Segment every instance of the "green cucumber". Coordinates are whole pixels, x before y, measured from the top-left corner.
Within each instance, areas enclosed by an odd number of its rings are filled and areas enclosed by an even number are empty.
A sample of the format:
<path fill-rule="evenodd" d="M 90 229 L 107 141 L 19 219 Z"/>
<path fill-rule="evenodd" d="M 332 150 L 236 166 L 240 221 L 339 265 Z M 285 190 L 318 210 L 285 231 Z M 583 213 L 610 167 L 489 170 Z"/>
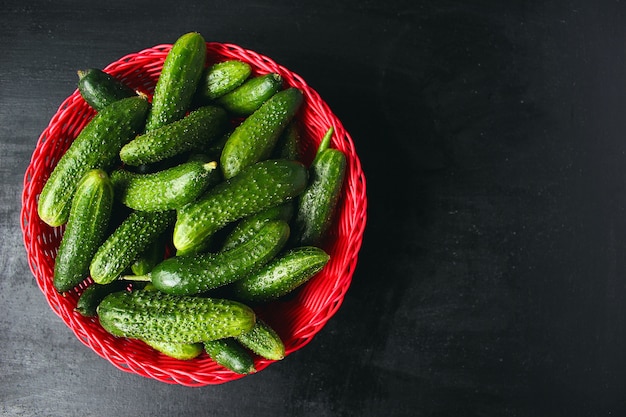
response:
<path fill-rule="evenodd" d="M 241 344 L 263 358 L 271 360 L 280 360 L 284 358 L 285 354 L 285 347 L 282 340 L 275 330 L 262 320 L 258 318 L 252 330 L 241 334 L 235 338 Z"/>
<path fill-rule="evenodd" d="M 105 241 L 99 248 L 92 260 L 90 266 L 90 273 L 92 278 L 96 283 L 105 284 L 117 279 L 124 271 L 132 265 L 133 261 L 173 223 L 175 217 L 173 211 L 161 212 L 149 212 L 133 211 Z"/>
<path fill-rule="evenodd" d="M 173 241 L 175 247 L 180 254 L 191 253 L 201 246 L 204 241 L 221 228 L 230 223 L 259 212 L 274 205 L 281 204 L 294 198 L 302 192 L 307 183 L 307 170 L 300 162 L 283 160 L 267 160 L 252 165 L 235 177 L 220 183 L 208 190 L 202 197 L 179 210 L 174 230 Z"/>
<path fill-rule="evenodd" d="M 53 284 L 56 290 L 61 293 L 71 290 L 89 276 L 89 265 L 99 246 L 104 240 L 111 214 L 114 194 L 109 176 L 103 170 L 95 169 L 87 172 L 81 179 L 77 186 L 70 210 L 67 224 L 60 243 L 54 265 Z"/>
<path fill-rule="evenodd" d="M 296 246 L 313 245 L 320 245 L 332 223 L 341 193 L 346 169 L 346 157 L 340 150 L 329 148 L 330 138 L 333 132 L 332 127 L 326 134 L 319 147 L 316 155 L 309 169 L 309 183 L 306 189 L 298 199 L 294 223 L 294 232 L 292 236 L 292 245 Z"/>
<path fill-rule="evenodd" d="M 123 145 L 130 140 L 142 129 L 149 106 L 148 100 L 138 96 L 128 98 L 112 103 L 94 116 L 83 129 L 60 159 L 47 180 L 41 192 L 38 202 L 38 213 L 41 219 L 50 226 L 60 226 L 67 221 L 72 198 L 77 185 L 84 174 L 91 169 L 98 168 L 105 170 L 109 169 L 119 160 L 119 152 Z"/>
<path fill-rule="evenodd" d="M 125 164 L 135 166 L 158 162 L 207 145 L 221 137 L 227 130 L 229 126 L 227 114 L 222 108 L 214 106 L 204 106 L 193 111 L 181 119 L 145 133 L 138 136 L 123 146 L 119 152 L 120 158 Z"/>
<path fill-rule="evenodd" d="M 254 112 L 265 102 L 276 93 L 282 89 L 282 77 L 278 74 L 270 73 L 264 75 L 256 76 L 249 79 L 239 87 L 219 98 L 217 102 L 230 113 L 236 116 L 248 116 Z"/>
<path fill-rule="evenodd" d="M 289 293 L 306 282 L 313 276 L 323 269 L 330 257 L 325 251 L 316 247 L 297 247 L 289 250 L 276 258 L 255 272 L 234 283 L 233 290 L 237 297 L 244 301 L 258 302 L 274 300 Z"/>
<path fill-rule="evenodd" d="M 131 269 L 132 273 L 139 276 L 147 274 L 160 262 L 164 259 L 167 243 L 166 234 L 162 234 L 150 244 L 147 249 L 138 256 L 131 265 Z"/>
<path fill-rule="evenodd" d="M 217 183 L 221 178 L 216 162 L 189 161 L 163 171 L 147 174 L 137 174 L 124 169 L 117 169 L 111 173 L 111 179 L 116 195 L 126 206 L 139 211 L 164 211 L 177 209 L 195 200 L 213 184 Z"/>
<path fill-rule="evenodd" d="M 281 220 L 286 222 L 290 221 L 294 211 L 293 200 L 288 202 L 266 209 L 256 214 L 243 219 L 228 233 L 222 245 L 221 251 L 229 250 L 249 240 L 269 221 L 274 220 Z"/>
<path fill-rule="evenodd" d="M 271 158 L 274 159 L 278 159 L 301 160 L 302 153 L 301 152 L 301 134 L 300 127 L 296 121 L 292 121 L 285 129 L 283 133 L 279 138 L 272 153 Z"/>
<path fill-rule="evenodd" d="M 78 299 L 75 309 L 78 313 L 85 317 L 95 317 L 97 314 L 97 308 L 101 301 L 109 294 L 125 290 L 129 284 L 127 281 L 117 280 L 107 284 L 101 284 L 93 283 L 82 292 Z"/>
<path fill-rule="evenodd" d="M 216 340 L 204 342 L 204 349 L 214 362 L 238 374 L 248 374 L 256 372 L 252 356 L 248 352 L 247 350 L 231 338 L 227 338 Z"/>
<path fill-rule="evenodd" d="M 246 167 L 269 157 L 278 139 L 285 128 L 293 118 L 303 102 L 303 94 L 298 88 L 288 88 L 275 94 L 270 98 L 257 110 L 249 116 L 236 128 L 228 139 L 223 149 L 220 160 L 222 171 L 226 179 L 234 177 Z"/>
<path fill-rule="evenodd" d="M 205 65 L 206 53 L 206 44 L 204 39 L 198 32 L 190 32 L 179 37 L 172 46 L 166 57 L 160 74 L 156 84 L 152 100 L 152 106 L 146 122 L 146 131 L 150 131 L 158 128 L 183 118 L 189 109 Z"/>
<path fill-rule="evenodd" d="M 114 336 L 173 343 L 196 343 L 236 336 L 253 328 L 256 318 L 254 311 L 242 303 L 225 299 L 174 296 L 157 291 L 138 291 L 128 292 L 124 291 L 108 295 L 99 305 L 97 311 L 100 323 L 104 329 Z"/>
<path fill-rule="evenodd" d="M 105 107 L 112 103 L 125 98 L 136 96 L 136 92 L 121 80 L 97 68 L 84 69 L 77 72 L 79 77 L 78 86 L 79 93 L 88 104 L 97 111 L 101 111 Z"/>
<path fill-rule="evenodd" d="M 247 242 L 229 251 L 170 257 L 155 266 L 149 274 L 151 283 L 159 290 L 165 293 L 179 295 L 191 295 L 204 293 L 212 289 L 229 284 L 250 273 L 268 262 L 277 255 L 283 247 L 289 236 L 289 227 L 286 222 L 278 221 L 268 222 Z"/>
<path fill-rule="evenodd" d="M 147 345 L 169 357 L 180 360 L 190 360 L 195 358 L 202 354 L 204 348 L 203 344 L 199 342 L 195 343 L 178 343 L 149 340 L 143 340 Z"/>
<path fill-rule="evenodd" d="M 204 70 L 197 89 L 196 95 L 198 100 L 202 102 L 210 102 L 226 94 L 240 86 L 251 75 L 251 67 L 249 64 L 239 60 L 229 60 L 221 62 L 215 63 Z"/>

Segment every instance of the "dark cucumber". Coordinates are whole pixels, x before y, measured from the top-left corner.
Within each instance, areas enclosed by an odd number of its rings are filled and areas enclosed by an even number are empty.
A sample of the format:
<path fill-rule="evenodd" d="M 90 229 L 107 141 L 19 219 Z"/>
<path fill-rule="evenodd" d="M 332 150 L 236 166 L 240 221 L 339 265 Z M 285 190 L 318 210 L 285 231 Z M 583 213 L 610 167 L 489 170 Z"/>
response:
<path fill-rule="evenodd" d="M 234 177 L 246 167 L 269 157 L 279 137 L 299 109 L 303 100 L 302 92 L 296 88 L 288 88 L 275 94 L 270 98 L 257 110 L 246 118 L 233 132 L 228 139 L 222 151 L 220 161 L 223 174 L 226 179 Z"/>
<path fill-rule="evenodd" d="M 292 121 L 285 129 L 281 136 L 279 137 L 271 156 L 272 159 L 278 159 L 301 160 L 301 134 L 300 127 L 296 121 Z"/>
<path fill-rule="evenodd" d="M 86 173 L 79 182 L 72 202 L 68 220 L 55 260 L 53 280 L 53 284 L 56 290 L 61 293 L 71 290 L 88 276 L 90 263 L 99 246 L 104 240 L 111 214 L 113 202 L 113 189 L 108 176 L 103 170 L 95 169 Z"/>
<path fill-rule="evenodd" d="M 204 147 L 221 137 L 229 127 L 228 117 L 224 109 L 214 106 L 204 106 L 193 111 L 181 119 L 138 136 L 121 148 L 119 155 L 123 163 L 134 166 L 158 162 L 189 151 Z"/>
<path fill-rule="evenodd" d="M 184 117 L 190 106 L 204 68 L 206 56 L 206 44 L 204 39 L 199 33 L 191 32 L 178 38 L 171 48 L 167 55 L 155 87 L 151 109 L 146 124 L 146 131 L 150 131 L 180 119 Z"/>
<path fill-rule="evenodd" d="M 83 129 L 60 159 L 42 189 L 38 202 L 38 213 L 41 219 L 51 226 L 59 226 L 66 223 L 73 194 L 79 181 L 86 172 L 95 168 L 106 170 L 110 169 L 119 159 L 119 153 L 122 146 L 133 138 L 143 127 L 149 106 L 148 100 L 138 96 L 120 100 L 111 104 L 95 115 Z"/>
<path fill-rule="evenodd" d="M 268 262 L 276 256 L 283 247 L 289 236 L 289 227 L 287 223 L 280 221 L 273 221 L 267 223 L 247 242 L 229 251 L 182 256 L 175 256 L 167 259 L 156 265 L 149 274 L 152 285 L 162 292 L 177 295 L 191 295 L 204 293 L 212 289 L 229 284 L 255 270 Z"/>
<path fill-rule="evenodd" d="M 161 234 L 158 238 L 145 249 L 134 261 L 131 266 L 132 273 L 139 276 L 148 274 L 154 267 L 163 260 L 165 255 L 167 244 L 166 234 Z"/>
<path fill-rule="evenodd" d="M 101 301 L 108 295 L 114 292 L 124 291 L 128 287 L 129 283 L 121 280 L 117 280 L 107 284 L 101 284 L 93 283 L 82 292 L 78 299 L 75 309 L 78 313 L 85 317 L 95 317 L 97 314 L 97 308 Z"/>
<path fill-rule="evenodd" d="M 307 184 L 307 170 L 300 162 L 283 160 L 266 160 L 248 167 L 237 176 L 222 182 L 211 188 L 202 197 L 179 210 L 174 230 L 173 242 L 179 254 L 192 253 L 208 238 L 227 224 L 259 212 L 275 205 L 281 204 L 299 195 Z"/>
<path fill-rule="evenodd" d="M 139 211 L 164 211 L 177 209 L 197 199 L 210 185 L 218 182 L 222 178 L 215 162 L 192 161 L 183 163 L 174 167 L 153 173 L 147 174 L 138 174 L 122 169 L 117 169 L 111 173 L 111 179 L 116 195 L 126 206 Z"/>
<path fill-rule="evenodd" d="M 204 348 L 211 359 L 220 365 L 238 374 L 248 374 L 256 372 L 253 359 L 246 349 L 231 338 L 227 338 L 216 340 L 204 342 Z"/>
<path fill-rule="evenodd" d="M 243 84 L 234 90 L 220 97 L 217 102 L 230 113 L 236 116 L 248 116 L 258 109 L 261 105 L 276 93 L 282 89 L 282 77 L 276 73 L 271 73 L 250 78 Z"/>
<path fill-rule="evenodd" d="M 104 329 L 114 336 L 161 342 L 178 343 L 196 343 L 236 336 L 253 328 L 256 318 L 254 311 L 246 305 L 230 300 L 199 297 L 186 297 L 169 295 L 158 291 L 124 291 L 108 295 L 99 305 L 97 311 L 100 323 Z"/>
<path fill-rule="evenodd" d="M 330 148 L 329 144 L 333 129 L 331 128 L 322 140 L 317 153 L 309 169 L 309 183 L 306 189 L 298 199 L 296 213 L 294 221 L 294 230 L 292 236 L 292 245 L 298 246 L 309 245 L 320 245 L 332 222 L 341 193 L 346 169 L 346 157 L 340 150 Z"/>
<path fill-rule="evenodd" d="M 241 85 L 251 75 L 251 69 L 250 65 L 242 61 L 236 60 L 228 60 L 221 62 L 215 63 L 204 70 L 197 89 L 196 95 L 196 99 L 204 103 L 208 103 L 228 93 Z"/>
<path fill-rule="evenodd" d="M 280 220 L 286 222 L 290 221 L 294 211 L 293 200 L 288 202 L 266 209 L 256 214 L 243 219 L 228 233 L 222 244 L 221 251 L 229 250 L 249 240 L 258 233 L 259 230 L 268 222 L 274 220 Z"/>
<path fill-rule="evenodd" d="M 78 86 L 78 90 L 85 101 L 93 108 L 97 111 L 101 111 L 105 107 L 112 103 L 122 99 L 134 96 L 138 94 L 121 80 L 97 68 L 91 68 L 86 70 L 80 70 L 77 72 L 79 77 Z"/>
<path fill-rule="evenodd" d="M 263 358 L 271 360 L 280 360 L 284 358 L 285 354 L 285 347 L 282 340 L 275 330 L 262 320 L 258 318 L 253 329 L 236 337 L 236 340 L 244 346 Z"/>
<path fill-rule="evenodd" d="M 90 265 L 90 273 L 92 278 L 96 283 L 105 284 L 117 279 L 123 272 L 129 268 L 137 257 L 142 253 L 168 228 L 173 224 L 175 216 L 173 211 L 161 212 L 149 212 L 133 211 L 105 241 L 97 251 Z"/>
<path fill-rule="evenodd" d="M 330 257 L 325 251 L 316 247 L 299 247 L 291 249 L 277 257 L 263 267 L 233 284 L 234 294 L 243 301 L 258 302 L 270 301 L 286 295 L 303 284 L 320 271 L 327 263 Z"/>

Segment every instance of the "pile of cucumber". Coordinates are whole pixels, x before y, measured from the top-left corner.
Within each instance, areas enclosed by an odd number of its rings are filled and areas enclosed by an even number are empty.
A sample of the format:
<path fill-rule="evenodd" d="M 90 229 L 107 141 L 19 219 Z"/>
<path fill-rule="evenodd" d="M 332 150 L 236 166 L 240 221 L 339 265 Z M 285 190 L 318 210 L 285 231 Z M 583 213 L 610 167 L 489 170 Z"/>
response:
<path fill-rule="evenodd" d="M 323 269 L 330 257 L 321 247 L 333 218 L 341 191 L 346 167 L 345 154 L 330 147 L 332 126 L 322 140 L 313 162 L 306 167 L 301 160 L 299 127 L 295 118 L 305 98 L 299 88 L 285 87 L 279 74 L 253 75 L 250 65 L 237 59 L 208 64 L 205 39 L 193 31 L 180 37 L 169 50 L 151 100 L 127 86 L 124 81 L 96 68 L 79 72 L 78 91 L 96 113 L 61 157 L 44 186 L 38 200 L 38 214 L 47 225 L 65 227 L 55 262 L 53 285 L 60 294 L 86 286 L 77 301 L 76 312 L 87 317 L 97 317 L 103 328 L 114 336 L 138 339 L 170 357 L 187 361 L 205 352 L 217 363 L 240 374 L 254 372 L 254 355 L 275 361 L 284 358 L 285 346 L 276 331 L 255 314 L 255 307 L 290 293 Z"/>

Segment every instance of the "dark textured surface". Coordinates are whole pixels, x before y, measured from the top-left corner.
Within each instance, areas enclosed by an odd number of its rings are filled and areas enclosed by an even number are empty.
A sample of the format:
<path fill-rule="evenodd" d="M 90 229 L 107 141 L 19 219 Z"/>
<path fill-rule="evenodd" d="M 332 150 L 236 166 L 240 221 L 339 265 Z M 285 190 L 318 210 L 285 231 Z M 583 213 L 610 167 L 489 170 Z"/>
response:
<path fill-rule="evenodd" d="M 403 1 L 242 2 L 238 1 L 123 2 L 15 1 L 0 2 L 0 172 L 2 205 L 0 209 L 0 414 L 10 416 L 169 416 L 198 415 L 235 416 L 617 416 L 626 413 L 623 392 L 626 381 L 626 116 L 626 6 L 618 1 L 595 2 Z M 172 386 L 121 372 L 82 345 L 48 307 L 28 268 L 19 225 L 22 178 L 38 137 L 62 100 L 75 89 L 77 68 L 102 67 L 124 55 L 160 43 L 170 43 L 186 31 L 199 30 L 207 40 L 236 43 L 269 56 L 304 77 L 330 104 L 355 140 L 368 179 L 369 223 L 353 285 L 339 312 L 308 346 L 260 373 L 226 385 L 201 388 Z"/>

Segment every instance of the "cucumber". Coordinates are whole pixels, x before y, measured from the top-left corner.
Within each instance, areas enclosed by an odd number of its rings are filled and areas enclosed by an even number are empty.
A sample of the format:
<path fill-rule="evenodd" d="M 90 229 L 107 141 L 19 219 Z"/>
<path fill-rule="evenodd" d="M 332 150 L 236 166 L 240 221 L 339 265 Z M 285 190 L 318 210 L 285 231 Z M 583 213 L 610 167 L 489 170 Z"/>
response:
<path fill-rule="evenodd" d="M 204 39 L 198 32 L 190 32 L 179 37 L 172 46 L 166 57 L 160 74 L 156 84 L 152 100 L 152 105 L 146 123 L 146 131 L 153 130 L 183 118 L 189 109 L 205 65 L 206 53 L 206 44 Z"/>
<path fill-rule="evenodd" d="M 215 162 L 192 161 L 183 163 L 177 166 L 157 172 L 148 174 L 137 174 L 124 169 L 117 169 L 111 173 L 111 179 L 116 195 L 126 206 L 139 211 L 164 211 L 177 209 L 197 199 L 209 186 L 218 182 L 222 178 Z"/>
<path fill-rule="evenodd" d="M 131 266 L 132 273 L 139 276 L 148 274 L 152 269 L 155 266 L 164 259 L 167 242 L 164 234 L 162 234 L 150 244 L 147 249 L 139 255 L 137 259 L 135 259 Z"/>
<path fill-rule="evenodd" d="M 129 284 L 127 281 L 117 280 L 107 284 L 101 284 L 93 283 L 82 292 L 78 299 L 75 309 L 78 313 L 85 317 L 95 317 L 97 314 L 97 308 L 101 301 L 109 294 L 125 290 Z"/>
<path fill-rule="evenodd" d="M 262 320 L 258 318 L 252 330 L 241 334 L 235 338 L 241 344 L 263 358 L 271 360 L 280 360 L 284 358 L 285 354 L 285 347 L 282 340 L 275 330 Z"/>
<path fill-rule="evenodd" d="M 251 65 L 242 61 L 233 59 L 213 64 L 204 70 L 197 88 L 196 99 L 201 102 L 210 102 L 239 87 L 251 75 Z"/>
<path fill-rule="evenodd" d="M 239 344 L 234 340 L 230 338 L 222 339 L 204 342 L 204 349 L 214 362 L 238 374 L 248 374 L 256 372 L 252 356 Z"/>
<path fill-rule="evenodd" d="M 271 156 L 272 159 L 278 159 L 301 160 L 302 155 L 301 150 L 301 134 L 300 127 L 296 121 L 292 121 L 285 129 L 281 136 L 279 137 Z"/>
<path fill-rule="evenodd" d="M 97 312 L 100 323 L 104 329 L 114 336 L 173 343 L 196 343 L 236 336 L 253 328 L 256 318 L 254 311 L 244 304 L 232 300 L 197 297 L 185 297 L 169 295 L 158 291 L 138 291 L 128 292 L 124 291 L 111 294 L 105 297 L 98 307 Z"/>
<path fill-rule="evenodd" d="M 167 259 L 156 265 L 149 274 L 151 283 L 159 290 L 165 293 L 179 295 L 191 295 L 204 293 L 212 289 L 229 284 L 267 263 L 279 253 L 289 236 L 289 227 L 286 222 L 278 221 L 273 221 L 265 224 L 254 237 L 247 242 L 229 251 L 182 256 L 175 256 Z"/>
<path fill-rule="evenodd" d="M 38 202 L 38 214 L 43 221 L 53 227 L 63 225 L 67 220 L 73 194 L 79 181 L 86 172 L 95 168 L 106 170 L 110 169 L 119 159 L 119 151 L 124 144 L 129 141 L 142 129 L 149 106 L 148 100 L 138 96 L 128 98 L 112 103 L 94 116 L 83 129 L 60 159 L 47 180 L 41 192 Z"/>
<path fill-rule="evenodd" d="M 222 245 L 221 251 L 230 250 L 247 241 L 259 231 L 268 221 L 275 220 L 281 220 L 286 222 L 290 221 L 294 211 L 294 206 L 292 200 L 279 205 L 271 207 L 249 217 L 242 219 L 227 235 Z"/>
<path fill-rule="evenodd" d="M 169 357 L 180 360 L 190 360 L 195 358 L 202 354 L 204 347 L 202 343 L 177 343 L 149 340 L 142 340 L 148 345 L 154 349 Z"/>
<path fill-rule="evenodd" d="M 330 257 L 325 251 L 316 247 L 299 247 L 288 250 L 255 272 L 233 283 L 233 292 L 241 301 L 260 302 L 274 300 L 287 294 L 303 284 L 320 271 L 327 263 Z"/>
<path fill-rule="evenodd" d="M 300 162 L 283 160 L 267 160 L 254 164 L 246 169 L 237 176 L 222 182 L 212 188 L 203 196 L 179 210 L 173 233 L 173 242 L 179 254 L 191 253 L 215 232 L 230 223 L 245 217 L 252 215 L 272 206 L 286 202 L 300 194 L 303 190 L 307 183 L 307 170 Z"/>
<path fill-rule="evenodd" d="M 90 265 L 90 273 L 92 278 L 96 283 L 105 284 L 117 279 L 124 271 L 132 265 L 133 261 L 173 223 L 175 216 L 173 211 L 161 212 L 149 212 L 133 211 L 105 241 L 99 248 L 93 258 Z"/>
<path fill-rule="evenodd" d="M 97 68 L 84 69 L 77 72 L 79 77 L 78 86 L 79 93 L 88 104 L 97 111 L 101 111 L 105 107 L 114 102 L 137 95 L 135 91 L 119 79 Z"/>
<path fill-rule="evenodd" d="M 61 293 L 71 290 L 88 276 L 90 263 L 98 248 L 104 240 L 111 214 L 113 202 L 113 188 L 107 173 L 99 169 L 95 169 L 87 172 L 81 179 L 77 186 L 70 210 L 67 224 L 60 243 L 54 266 L 53 283 L 56 290 Z"/>
<path fill-rule="evenodd" d="M 233 132 L 224 145 L 220 160 L 222 171 L 226 179 L 234 177 L 244 168 L 269 157 L 279 137 L 287 125 L 293 118 L 303 102 L 303 94 L 298 88 L 288 88 L 275 94 L 270 98 L 257 110 L 245 119 Z"/>
<path fill-rule="evenodd" d="M 320 245 L 332 223 L 341 193 L 346 169 L 346 157 L 340 150 L 329 148 L 330 138 L 333 132 L 332 127 L 326 134 L 319 147 L 316 155 L 309 169 L 309 183 L 306 189 L 298 199 L 294 223 L 294 232 L 292 236 L 292 246 Z"/>
<path fill-rule="evenodd" d="M 219 98 L 216 102 L 230 113 L 236 116 L 248 116 L 258 109 L 261 105 L 276 93 L 282 89 L 282 77 L 279 74 L 271 73 L 250 78 L 240 86 Z"/>
<path fill-rule="evenodd" d="M 214 106 L 204 106 L 193 111 L 181 119 L 138 136 L 123 146 L 119 152 L 120 159 L 127 165 L 135 166 L 158 162 L 207 145 L 219 138 L 227 131 L 229 124 L 227 113 L 222 108 Z"/>

